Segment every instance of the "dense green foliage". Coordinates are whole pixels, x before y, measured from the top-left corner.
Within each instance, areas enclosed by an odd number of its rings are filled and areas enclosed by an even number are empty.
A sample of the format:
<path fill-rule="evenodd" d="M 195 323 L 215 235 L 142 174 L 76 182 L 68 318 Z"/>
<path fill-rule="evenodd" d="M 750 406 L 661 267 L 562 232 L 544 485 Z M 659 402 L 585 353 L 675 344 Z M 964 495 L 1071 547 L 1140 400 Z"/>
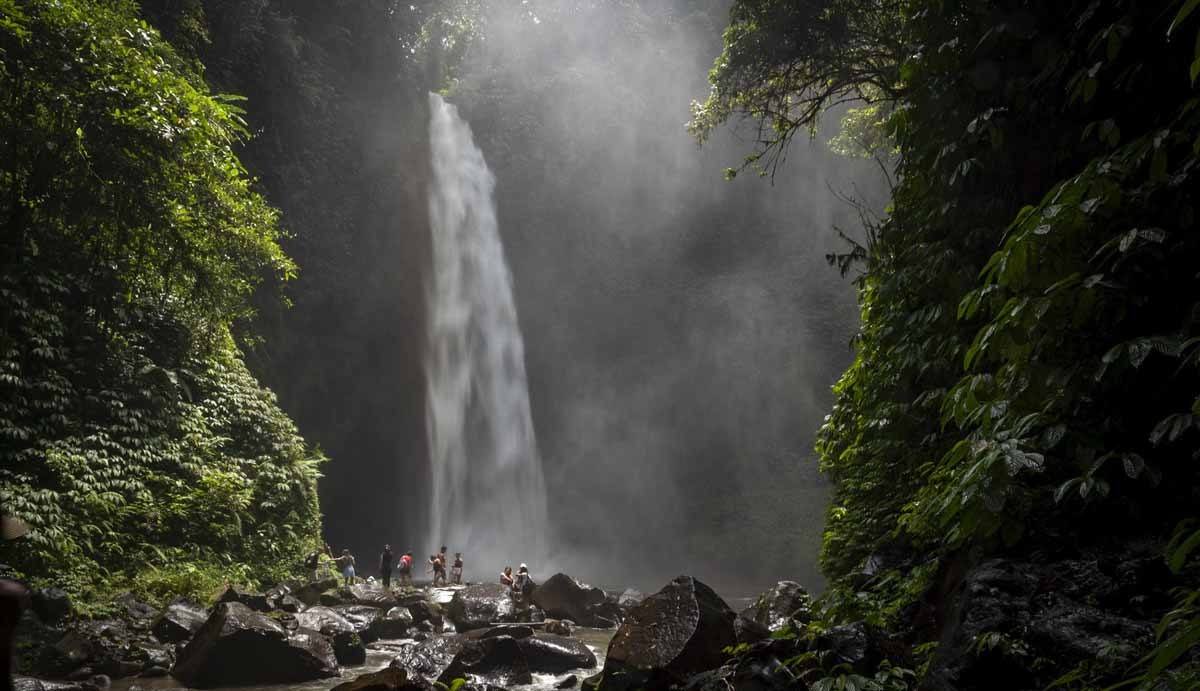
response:
<path fill-rule="evenodd" d="M 837 483 L 821 560 L 835 586 L 827 599 L 835 617 L 861 616 L 894 626 L 949 565 L 1065 538 L 1081 542 L 1149 537 L 1165 544 L 1179 522 L 1195 514 L 1197 478 L 1194 450 L 1200 412 L 1197 196 L 1200 152 L 1200 97 L 1195 84 L 1200 59 L 1195 2 L 1006 2 L 974 0 L 893 2 L 744 0 L 735 4 L 725 50 L 712 71 L 713 94 L 696 108 L 692 127 L 700 136 L 736 114 L 759 121 L 761 139 L 748 164 L 776 163 L 793 133 L 811 127 L 826 108 L 848 97 L 872 104 L 895 151 L 897 180 L 886 217 L 844 255 L 831 258 L 844 272 L 857 268 L 861 314 L 855 361 L 837 384 L 835 405 L 817 443 L 823 469 Z M 1161 646 L 1147 662 L 1149 676 L 1157 675 L 1200 637 L 1193 592 L 1159 631 Z M 862 576 L 871 557 L 906 568 Z"/>
<path fill-rule="evenodd" d="M 431 0 L 331 2 L 327 0 L 142 0 L 141 12 L 214 89 L 244 95 L 245 122 L 255 137 L 236 143 L 237 156 L 256 179 L 256 189 L 278 209 L 287 232 L 280 245 L 303 269 L 285 288 L 291 308 L 285 309 L 264 290 L 252 332 L 262 338 L 245 349 L 248 365 L 279 397 L 280 403 L 309 439 L 339 461 L 339 471 L 326 473 L 320 482 L 327 540 L 360 554 L 379 549 L 378 540 L 422 536 L 422 527 L 404 519 L 423 515 L 424 485 L 400 474 L 396 459 L 413 459 L 413 474 L 425 456 L 422 343 L 423 267 L 427 243 L 424 176 L 428 166 L 426 61 L 425 36 L 435 29 Z"/>
<path fill-rule="evenodd" d="M 232 98 L 215 96 L 153 29 L 138 18 L 136 5 L 124 2 L 6 2 L 0 4 L 0 221 L 4 224 L 0 316 L 0 502 L 32 527 L 28 538 L 5 545 L 2 559 L 37 583 L 60 583 L 76 593 L 131 586 L 153 597 L 181 590 L 204 596 L 223 579 L 242 581 L 281 576 L 317 540 L 320 520 L 315 485 L 319 455 L 307 448 L 292 424 L 246 369 L 233 335 L 252 312 L 249 298 L 264 278 L 287 280 L 295 268 L 280 248 L 276 214 L 255 191 L 231 148 L 247 134 Z"/>

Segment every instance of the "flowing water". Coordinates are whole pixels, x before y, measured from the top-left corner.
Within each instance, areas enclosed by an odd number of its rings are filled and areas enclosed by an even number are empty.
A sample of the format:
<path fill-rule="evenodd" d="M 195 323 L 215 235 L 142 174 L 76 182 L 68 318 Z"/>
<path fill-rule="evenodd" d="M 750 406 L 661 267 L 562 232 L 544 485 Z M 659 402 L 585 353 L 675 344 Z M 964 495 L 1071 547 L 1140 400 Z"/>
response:
<path fill-rule="evenodd" d="M 430 93 L 430 134 L 433 180 L 428 198 L 432 235 L 432 267 L 427 297 L 429 327 L 426 360 L 427 390 L 427 431 L 431 460 L 430 549 L 443 544 L 465 555 L 467 573 L 490 579 L 504 565 L 526 561 L 541 566 L 546 549 L 546 500 L 544 480 L 531 415 L 522 341 L 512 285 L 497 222 L 493 176 L 467 125 L 453 105 Z"/>

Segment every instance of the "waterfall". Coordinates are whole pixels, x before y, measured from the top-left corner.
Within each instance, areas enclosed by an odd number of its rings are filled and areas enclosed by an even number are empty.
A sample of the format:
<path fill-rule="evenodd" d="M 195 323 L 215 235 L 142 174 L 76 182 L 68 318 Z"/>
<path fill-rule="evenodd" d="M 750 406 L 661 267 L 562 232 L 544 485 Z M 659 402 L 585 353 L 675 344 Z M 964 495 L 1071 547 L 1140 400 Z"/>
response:
<path fill-rule="evenodd" d="M 430 129 L 433 181 L 428 197 L 432 235 L 432 270 L 427 292 L 428 336 L 426 359 L 427 393 L 427 432 L 431 462 L 431 548 L 446 544 L 451 552 L 464 552 L 467 576 L 489 580 L 505 565 L 529 561 L 532 571 L 539 572 L 546 549 L 546 500 L 544 480 L 531 414 L 521 335 L 510 274 L 499 233 L 494 198 L 494 178 L 466 123 L 454 107 L 436 94 L 430 94 L 431 120 Z M 429 555 L 416 555 L 419 564 Z"/>

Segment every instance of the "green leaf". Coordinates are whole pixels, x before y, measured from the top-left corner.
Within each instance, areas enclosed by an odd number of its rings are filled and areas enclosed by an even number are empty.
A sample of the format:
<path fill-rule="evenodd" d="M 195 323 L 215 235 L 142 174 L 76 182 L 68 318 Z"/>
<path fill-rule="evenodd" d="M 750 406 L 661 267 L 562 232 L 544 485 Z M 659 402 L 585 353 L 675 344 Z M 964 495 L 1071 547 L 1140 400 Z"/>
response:
<path fill-rule="evenodd" d="M 1186 0 L 1169 26 L 1167 32 L 1168 36 L 1172 34 L 1175 29 L 1198 7 L 1200 7 L 1200 0 Z"/>

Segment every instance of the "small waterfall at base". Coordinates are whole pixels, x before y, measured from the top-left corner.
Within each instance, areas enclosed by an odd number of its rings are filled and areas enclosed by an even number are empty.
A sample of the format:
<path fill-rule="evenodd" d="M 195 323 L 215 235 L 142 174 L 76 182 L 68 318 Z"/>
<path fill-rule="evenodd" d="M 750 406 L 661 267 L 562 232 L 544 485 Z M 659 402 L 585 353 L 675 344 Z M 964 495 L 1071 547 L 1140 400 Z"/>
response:
<path fill-rule="evenodd" d="M 544 479 L 531 416 L 522 337 L 519 326 L 510 273 L 499 234 L 493 193 L 495 181 L 467 123 L 438 94 L 430 94 L 431 117 L 430 130 L 433 182 L 428 196 L 432 236 L 432 271 L 427 293 L 428 335 L 426 362 L 427 390 L 427 431 L 431 461 L 430 549 L 446 544 L 451 552 L 464 552 L 466 578 L 489 580 L 505 565 L 528 562 L 535 573 L 541 570 L 546 549 L 546 499 Z"/>

